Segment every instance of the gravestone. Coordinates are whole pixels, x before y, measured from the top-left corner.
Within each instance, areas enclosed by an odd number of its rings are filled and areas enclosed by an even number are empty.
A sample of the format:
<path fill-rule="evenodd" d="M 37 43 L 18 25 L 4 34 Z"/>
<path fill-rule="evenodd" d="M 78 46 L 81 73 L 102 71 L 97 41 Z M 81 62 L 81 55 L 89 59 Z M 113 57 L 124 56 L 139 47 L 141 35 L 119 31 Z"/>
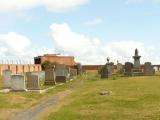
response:
<path fill-rule="evenodd" d="M 47 68 L 49 69 L 45 69 L 45 83 L 43 84 L 48 85 L 56 85 L 55 77 L 55 73 L 54 69 L 50 68 L 51 69 Z"/>
<path fill-rule="evenodd" d="M 107 63 L 102 67 L 101 72 L 101 78 L 108 78 L 112 76 L 113 67 L 112 64 L 108 63 Z"/>
<path fill-rule="evenodd" d="M 25 78 L 25 76 L 23 75 L 12 75 L 11 78 L 11 89 L 15 91 L 26 91 Z"/>
<path fill-rule="evenodd" d="M 121 74 L 123 73 L 123 65 L 120 63 L 118 63 L 117 66 L 117 72 Z"/>
<path fill-rule="evenodd" d="M 77 73 L 78 75 L 82 73 L 82 66 L 79 62 L 77 65 Z"/>
<path fill-rule="evenodd" d="M 102 67 L 101 72 L 101 78 L 109 78 L 109 71 L 107 65 L 106 65 Z"/>
<path fill-rule="evenodd" d="M 32 75 L 37 75 L 38 76 L 40 81 L 43 80 L 45 80 L 45 72 L 44 71 L 41 71 L 37 72 L 32 72 Z"/>
<path fill-rule="evenodd" d="M 55 68 L 55 73 L 56 79 L 55 79 L 57 83 L 59 82 L 66 83 L 67 81 L 68 79 L 69 81 L 69 75 L 68 71 L 65 66 L 64 64 L 57 64 Z"/>
<path fill-rule="evenodd" d="M 154 75 L 154 70 L 152 66 L 151 62 L 146 62 L 144 65 L 144 74 L 147 75 Z"/>
<path fill-rule="evenodd" d="M 71 68 L 70 71 L 70 79 L 73 79 L 76 75 L 77 77 L 77 69 L 75 69 Z"/>
<path fill-rule="evenodd" d="M 126 62 L 124 68 L 124 75 L 129 76 L 133 75 L 132 74 L 133 64 L 130 62 Z"/>
<path fill-rule="evenodd" d="M 112 73 L 114 69 L 114 63 L 110 62 L 109 63 L 110 59 L 108 58 L 107 58 L 107 63 L 102 67 L 101 72 L 101 78 L 108 78 L 112 76 Z"/>
<path fill-rule="evenodd" d="M 11 86 L 11 77 L 12 71 L 10 70 L 4 70 L 3 73 L 3 77 L 4 79 L 3 80 L 4 84 L 4 88 L 10 88 Z"/>
<path fill-rule="evenodd" d="M 39 81 L 39 77 L 36 75 L 35 75 L 30 74 L 26 76 L 26 85 L 28 90 L 39 90 L 40 88 Z"/>

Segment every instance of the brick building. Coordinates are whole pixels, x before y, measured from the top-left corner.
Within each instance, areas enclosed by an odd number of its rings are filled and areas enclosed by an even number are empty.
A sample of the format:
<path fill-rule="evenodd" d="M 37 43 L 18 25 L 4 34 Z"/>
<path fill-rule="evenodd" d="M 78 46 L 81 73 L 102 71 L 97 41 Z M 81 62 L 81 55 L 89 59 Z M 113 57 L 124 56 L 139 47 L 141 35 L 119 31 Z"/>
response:
<path fill-rule="evenodd" d="M 56 62 L 60 64 L 64 64 L 64 65 L 72 67 L 76 65 L 76 61 L 75 63 L 74 58 L 73 56 L 60 56 L 56 54 L 44 54 L 46 55 L 35 57 L 34 59 L 34 63 L 37 64 L 41 64 L 46 61 L 55 62 Z"/>

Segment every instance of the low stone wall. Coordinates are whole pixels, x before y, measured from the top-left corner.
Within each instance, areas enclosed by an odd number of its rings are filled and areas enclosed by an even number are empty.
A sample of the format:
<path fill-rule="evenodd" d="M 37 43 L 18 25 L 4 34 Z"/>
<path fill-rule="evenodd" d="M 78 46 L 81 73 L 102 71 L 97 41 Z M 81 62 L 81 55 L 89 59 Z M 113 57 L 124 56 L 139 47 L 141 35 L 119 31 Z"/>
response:
<path fill-rule="evenodd" d="M 3 71 L 8 69 L 9 70 L 13 71 L 12 72 L 12 74 L 20 74 L 26 72 L 37 72 L 42 70 L 41 67 L 41 65 L 39 64 L 0 64 L 0 75 L 3 75 Z"/>

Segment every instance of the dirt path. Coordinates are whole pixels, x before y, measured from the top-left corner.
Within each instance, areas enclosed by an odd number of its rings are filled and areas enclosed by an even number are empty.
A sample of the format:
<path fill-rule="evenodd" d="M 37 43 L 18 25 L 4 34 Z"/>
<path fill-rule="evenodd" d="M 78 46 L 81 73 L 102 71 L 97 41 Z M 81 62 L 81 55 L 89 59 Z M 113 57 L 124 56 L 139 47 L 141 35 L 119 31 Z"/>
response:
<path fill-rule="evenodd" d="M 62 92 L 56 93 L 58 94 L 49 97 L 39 104 L 23 112 L 18 113 L 18 115 L 10 119 L 11 120 L 38 120 L 38 119 L 41 115 L 46 114 L 47 110 L 48 111 L 48 115 L 51 108 L 53 109 L 54 108 L 56 109 L 59 105 L 60 101 L 64 99 L 63 98 L 73 92 L 73 90 L 80 86 L 83 82 L 82 80 L 80 81 L 79 81 L 73 84 L 69 89 Z"/>

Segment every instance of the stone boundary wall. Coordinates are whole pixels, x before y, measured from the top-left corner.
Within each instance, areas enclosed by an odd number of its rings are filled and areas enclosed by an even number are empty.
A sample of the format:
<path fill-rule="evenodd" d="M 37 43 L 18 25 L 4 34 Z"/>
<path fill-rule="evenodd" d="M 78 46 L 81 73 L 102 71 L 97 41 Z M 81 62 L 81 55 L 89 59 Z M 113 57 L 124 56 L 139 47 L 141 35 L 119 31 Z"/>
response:
<path fill-rule="evenodd" d="M 0 75 L 2 75 L 4 70 L 8 69 L 12 71 L 12 74 L 19 74 L 27 72 L 35 72 L 42 71 L 41 65 L 39 64 L 0 64 Z"/>

